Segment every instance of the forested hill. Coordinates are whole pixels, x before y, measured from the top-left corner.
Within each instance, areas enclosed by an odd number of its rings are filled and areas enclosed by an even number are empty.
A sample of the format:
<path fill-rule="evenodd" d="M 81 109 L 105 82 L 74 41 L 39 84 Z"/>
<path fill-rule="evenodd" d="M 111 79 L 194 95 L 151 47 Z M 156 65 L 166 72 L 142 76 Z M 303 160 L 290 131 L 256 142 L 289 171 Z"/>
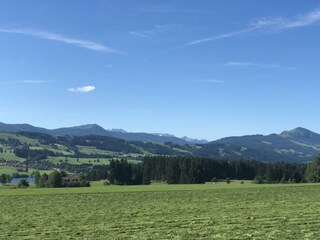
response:
<path fill-rule="evenodd" d="M 106 130 L 97 125 L 86 125 L 78 127 L 50 130 L 34 127 L 30 125 L 10 125 L 8 129 L 5 124 L 0 124 L 0 131 L 6 130 L 17 134 L 11 133 L 9 139 L 16 138 L 18 143 L 12 150 L 19 148 L 24 145 L 16 135 L 27 137 L 38 143 L 28 147 L 32 149 L 40 148 L 50 150 L 65 149 L 57 155 L 66 155 L 65 148 L 69 151 L 68 155 L 75 157 L 123 157 L 131 156 L 134 159 L 141 159 L 145 156 L 159 155 L 178 156 L 182 155 L 187 156 L 192 156 L 209 157 L 217 159 L 234 160 L 254 160 L 268 162 L 277 162 L 281 161 L 307 163 L 320 153 L 320 135 L 303 128 L 297 128 L 290 131 L 285 131 L 279 134 L 261 135 L 252 135 L 237 137 L 231 137 L 225 138 L 205 144 L 196 144 L 171 141 L 174 137 L 166 136 L 167 142 L 158 142 L 151 137 L 147 138 L 145 133 L 141 133 L 142 138 L 147 139 L 146 141 L 137 141 L 133 134 L 128 140 L 120 138 L 101 135 L 100 133 Z M 111 133 L 126 134 L 124 130 L 112 130 Z M 83 135 L 88 129 L 91 134 L 86 136 Z M 54 131 L 55 134 L 48 134 L 47 131 Z M 29 132 L 20 132 L 26 128 Z"/>
<path fill-rule="evenodd" d="M 202 156 L 208 156 L 221 159 L 234 159 L 238 160 L 245 159 L 251 159 L 269 162 L 281 161 L 294 162 L 307 162 L 316 156 L 320 154 L 320 135 L 304 128 L 297 128 L 290 131 L 285 131 L 280 134 L 260 135 L 253 135 L 237 137 L 230 137 L 211 142 L 198 149 L 195 154 Z"/>
<path fill-rule="evenodd" d="M 49 129 L 37 127 L 33 126 L 29 124 L 8 124 L 0 122 L 0 131 L 5 132 L 13 132 L 13 133 L 21 131 L 26 132 L 33 132 L 64 136 L 64 135 L 77 136 L 97 135 L 101 136 L 105 136 L 122 139 L 129 141 L 133 141 L 152 142 L 161 143 L 170 142 L 179 144 L 183 145 L 192 143 L 193 144 L 203 144 L 209 141 L 202 139 L 201 140 L 184 137 L 180 138 L 170 134 L 147 133 L 139 132 L 128 132 L 124 130 L 120 129 L 115 129 L 107 130 L 96 124 L 88 124 L 79 126 L 54 129 Z"/>

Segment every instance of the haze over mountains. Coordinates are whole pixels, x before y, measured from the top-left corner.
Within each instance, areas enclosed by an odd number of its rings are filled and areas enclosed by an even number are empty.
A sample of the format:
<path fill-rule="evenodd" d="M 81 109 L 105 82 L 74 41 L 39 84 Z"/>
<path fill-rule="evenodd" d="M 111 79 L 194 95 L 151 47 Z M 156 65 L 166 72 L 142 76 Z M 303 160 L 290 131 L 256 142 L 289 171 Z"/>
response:
<path fill-rule="evenodd" d="M 64 135 L 77 136 L 96 135 L 105 136 L 122 139 L 129 141 L 135 141 L 161 143 L 170 142 L 181 145 L 181 150 L 185 144 L 197 144 L 196 148 L 189 148 L 185 147 L 185 151 L 180 154 L 184 155 L 210 157 L 218 159 L 241 160 L 255 160 L 269 162 L 281 161 L 298 162 L 307 162 L 316 156 L 320 154 L 320 135 L 309 130 L 300 127 L 289 131 L 284 131 L 280 134 L 260 135 L 252 135 L 236 137 L 229 137 L 210 142 L 203 140 L 190 139 L 186 137 L 182 138 L 175 137 L 174 135 L 166 134 L 134 133 L 127 132 L 121 129 L 116 129 L 106 130 L 98 125 L 94 124 L 85 125 L 67 128 L 60 128 L 51 130 L 37 127 L 27 124 L 10 124 L 0 123 L 0 131 L 7 132 L 17 132 L 22 131 L 44 133 L 54 135 Z"/>
<path fill-rule="evenodd" d="M 199 151 L 198 154 L 213 157 L 229 159 L 250 159 L 270 162 L 279 161 L 302 162 L 307 162 L 316 156 L 320 154 L 320 135 L 304 128 L 299 127 L 289 131 L 284 131 L 280 134 L 260 135 L 253 135 L 237 137 L 229 137 L 214 141 L 204 145 Z"/>
<path fill-rule="evenodd" d="M 18 131 L 35 132 L 44 133 L 54 135 L 65 135 L 76 136 L 97 135 L 118 138 L 130 141 L 156 142 L 160 143 L 171 142 L 179 144 L 191 144 L 189 143 L 198 144 L 204 144 L 209 142 L 203 139 L 200 140 L 186 137 L 180 138 L 170 134 L 152 133 L 144 133 L 142 132 L 138 133 L 128 132 L 122 129 L 113 129 L 107 130 L 96 124 L 89 124 L 78 126 L 62 128 L 54 129 L 51 130 L 46 128 L 36 127 L 29 124 L 8 124 L 0 122 L 0 131 L 7 132 L 20 132 Z"/>

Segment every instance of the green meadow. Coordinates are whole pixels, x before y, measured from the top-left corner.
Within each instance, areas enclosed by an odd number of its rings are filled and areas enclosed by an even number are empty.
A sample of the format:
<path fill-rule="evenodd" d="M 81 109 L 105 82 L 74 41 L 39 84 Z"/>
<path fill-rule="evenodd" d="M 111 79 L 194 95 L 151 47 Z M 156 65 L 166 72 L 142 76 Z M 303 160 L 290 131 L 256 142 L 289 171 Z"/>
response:
<path fill-rule="evenodd" d="M 0 166 L 0 174 L 7 174 L 12 175 L 14 173 L 18 173 L 18 169 L 15 167 L 4 166 Z M 53 171 L 51 170 L 40 170 L 32 168 L 29 168 L 28 172 L 20 172 L 20 174 L 26 174 L 30 176 L 31 175 L 33 171 L 38 171 L 42 174 L 44 173 L 48 174 Z"/>
<path fill-rule="evenodd" d="M 246 182 L 242 185 L 238 182 L 213 184 L 191 185 L 178 185 L 154 184 L 147 186 L 105 186 L 100 182 L 93 182 L 91 188 L 83 188 L 39 189 L 32 187 L 28 189 L 13 189 L 9 187 L 0 186 L 0 239 L 318 239 L 320 224 L 320 184 L 297 184 L 257 185 Z"/>

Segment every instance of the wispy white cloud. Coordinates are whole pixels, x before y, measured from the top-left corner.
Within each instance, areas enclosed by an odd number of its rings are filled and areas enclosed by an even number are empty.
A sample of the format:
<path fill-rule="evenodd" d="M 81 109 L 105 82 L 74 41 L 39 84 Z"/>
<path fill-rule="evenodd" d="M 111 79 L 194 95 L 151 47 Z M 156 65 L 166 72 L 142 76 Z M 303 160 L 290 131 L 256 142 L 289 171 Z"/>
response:
<path fill-rule="evenodd" d="M 287 71 L 295 71 L 298 69 L 295 67 L 291 67 L 293 66 L 288 67 L 282 66 L 278 64 L 267 64 L 263 63 L 245 62 L 232 61 L 225 63 L 221 64 L 222 66 L 229 67 L 237 67 L 242 68 L 240 67 L 247 68 L 262 68 L 275 69 L 279 69 Z"/>
<path fill-rule="evenodd" d="M 121 53 L 121 52 L 115 49 L 93 41 L 74 38 L 67 37 L 62 35 L 49 32 L 45 31 L 41 31 L 27 28 L 0 28 L 0 32 L 4 33 L 8 33 L 19 34 L 35 37 L 39 38 L 44 39 L 61 42 L 72 45 L 84 48 L 91 50 L 104 52 L 113 53 L 117 53 L 117 54 Z"/>
<path fill-rule="evenodd" d="M 129 31 L 128 33 L 133 36 L 142 37 L 146 37 L 146 34 L 143 33 L 143 31 Z"/>
<path fill-rule="evenodd" d="M 291 19 L 288 19 L 281 17 L 266 18 L 255 21 L 252 22 L 251 25 L 258 28 L 271 28 L 277 30 L 295 28 L 307 26 L 312 25 L 320 21 L 320 9 L 318 9 L 303 15 L 299 15 Z"/>
<path fill-rule="evenodd" d="M 30 84 L 36 84 L 47 83 L 50 81 L 42 80 L 22 80 L 21 83 Z"/>
<path fill-rule="evenodd" d="M 12 80 L 0 81 L 1 84 L 41 84 L 54 82 L 55 81 L 39 80 L 33 80 L 27 79 L 25 80 Z"/>
<path fill-rule="evenodd" d="M 188 47 L 194 45 L 200 44 L 233 37 L 246 34 L 253 32 L 266 30 L 271 31 L 279 31 L 289 29 L 309 26 L 320 22 L 320 9 L 316 9 L 306 14 L 296 16 L 290 19 L 281 17 L 265 18 L 253 21 L 249 25 L 249 26 L 243 29 L 223 34 L 217 35 L 211 37 L 203 38 L 191 41 L 176 48 L 176 49 Z"/>
<path fill-rule="evenodd" d="M 286 69 L 284 70 L 289 71 L 296 71 L 298 69 L 295 67 L 286 67 Z"/>
<path fill-rule="evenodd" d="M 233 62 L 228 62 L 221 65 L 225 66 L 229 66 L 242 67 L 250 67 L 267 68 L 279 68 L 282 66 L 275 64 L 264 64 L 260 63 L 246 62 L 235 62 L 231 61 Z"/>
<path fill-rule="evenodd" d="M 204 43 L 218 40 L 232 37 L 240 35 L 251 32 L 257 29 L 257 27 L 251 27 L 249 28 L 244 29 L 237 31 L 231 32 L 223 34 L 210 37 L 206 38 L 204 38 L 192 41 L 182 45 L 177 48 L 180 48 L 188 47 L 190 46 Z"/>
<path fill-rule="evenodd" d="M 141 37 L 149 37 L 161 34 L 167 32 L 171 32 L 176 31 L 176 30 L 178 27 L 178 25 L 156 25 L 151 28 L 146 30 L 134 31 L 129 31 L 128 33 L 134 36 Z"/>
<path fill-rule="evenodd" d="M 89 92 L 94 91 L 96 87 L 94 86 L 82 86 L 84 87 L 70 88 L 69 87 L 68 91 L 73 92 L 85 93 Z"/>

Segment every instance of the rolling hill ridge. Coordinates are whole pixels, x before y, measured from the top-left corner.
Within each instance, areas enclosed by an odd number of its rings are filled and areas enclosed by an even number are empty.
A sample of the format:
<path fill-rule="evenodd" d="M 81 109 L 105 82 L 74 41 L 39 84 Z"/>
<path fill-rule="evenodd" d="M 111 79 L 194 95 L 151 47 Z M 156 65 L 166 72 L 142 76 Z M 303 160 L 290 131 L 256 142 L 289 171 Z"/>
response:
<path fill-rule="evenodd" d="M 47 134 L 54 136 L 70 136 L 74 141 L 83 140 L 80 145 L 85 145 L 84 139 L 90 143 L 90 147 L 96 147 L 96 140 L 105 137 L 101 140 L 104 144 L 97 147 L 107 151 L 112 151 L 120 156 L 123 154 L 139 154 L 142 156 L 150 154 L 155 155 L 183 155 L 209 157 L 218 159 L 239 160 L 255 160 L 267 162 L 285 161 L 286 162 L 308 162 L 316 156 L 320 154 L 320 134 L 316 133 L 304 128 L 299 127 L 289 131 L 284 131 L 278 134 L 262 135 L 251 135 L 236 137 L 228 137 L 207 143 L 204 141 L 195 140 L 187 138 L 178 138 L 172 135 L 168 134 L 132 133 L 127 132 L 121 129 L 106 130 L 98 125 L 94 124 L 90 124 L 67 128 L 62 128 L 50 130 L 48 129 L 35 127 L 28 124 L 8 124 L 0 123 L 0 131 L 13 133 L 24 132 L 31 132 Z M 32 134 L 27 136 L 33 138 Z"/>
<path fill-rule="evenodd" d="M 62 135 L 79 136 L 96 135 L 105 136 L 123 139 L 129 141 L 155 142 L 160 143 L 170 142 L 180 144 L 191 144 L 189 143 L 198 144 L 203 144 L 209 142 L 203 139 L 201 140 L 189 138 L 187 137 L 179 138 L 173 135 L 168 134 L 148 133 L 142 133 L 144 132 L 137 133 L 131 132 L 127 132 L 121 129 L 115 129 L 107 130 L 96 124 L 88 124 L 79 126 L 54 129 L 50 130 L 45 128 L 35 127 L 29 124 L 12 124 L 0 123 L 0 131 L 5 132 L 13 132 L 13 133 L 21 131 L 28 132 L 33 132 L 44 133 L 54 135 Z"/>
<path fill-rule="evenodd" d="M 237 137 L 229 137 L 220 139 L 209 143 L 202 146 L 202 148 L 197 150 L 197 155 L 226 159 L 250 159 L 269 162 L 279 161 L 298 162 L 307 162 L 320 153 L 320 135 L 304 128 L 299 127 L 292 130 L 283 132 L 279 134 L 261 135 L 252 135 Z"/>

